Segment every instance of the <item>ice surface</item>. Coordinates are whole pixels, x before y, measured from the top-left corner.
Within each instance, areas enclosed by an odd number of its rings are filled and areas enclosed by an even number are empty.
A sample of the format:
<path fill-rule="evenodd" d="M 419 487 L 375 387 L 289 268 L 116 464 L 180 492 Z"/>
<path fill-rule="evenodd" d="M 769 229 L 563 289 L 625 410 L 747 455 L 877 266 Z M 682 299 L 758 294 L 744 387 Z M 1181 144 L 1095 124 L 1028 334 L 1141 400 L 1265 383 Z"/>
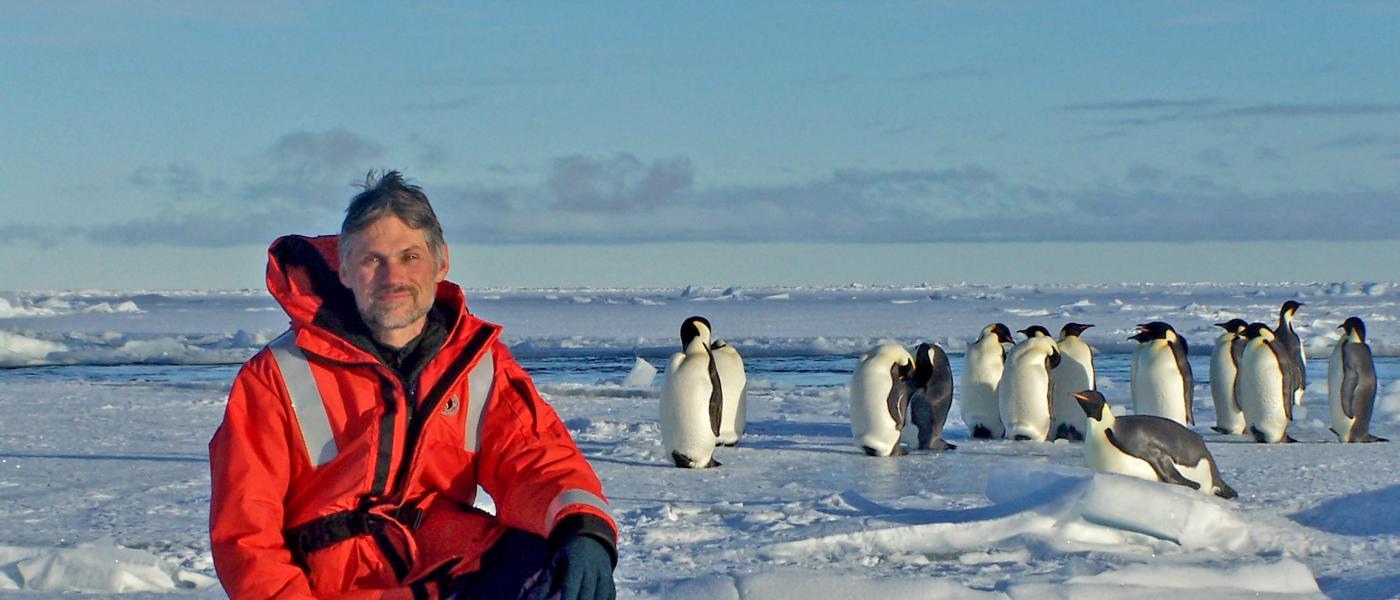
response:
<path fill-rule="evenodd" d="M 1400 594 L 1400 527 L 1393 509 L 1400 501 L 1400 472 L 1393 444 L 1338 444 L 1317 415 L 1327 415 L 1324 364 L 1339 323 L 1352 314 L 1366 319 L 1382 382 L 1373 431 L 1394 440 L 1400 430 L 1400 287 L 1370 283 L 1035 286 L 950 285 L 738 288 L 484 290 L 467 293 L 474 313 L 505 325 L 505 341 L 527 367 L 603 480 L 621 529 L 620 598 L 731 598 L 757 600 L 844 598 L 1014 598 L 1303 597 L 1388 598 Z M 85 291 L 0 294 L 0 365 L 60 367 L 0 369 L 0 587 L 38 598 L 62 597 L 74 590 L 218 597 L 207 541 L 208 477 L 206 450 L 237 365 L 286 328 L 286 317 L 262 291 Z M 1308 393 L 1290 432 L 1303 443 L 1271 446 L 1213 433 L 1206 381 L 1197 382 L 1199 428 L 1240 499 L 1228 502 L 1182 488 L 1087 471 L 1079 445 L 972 440 L 954 409 L 944 433 L 959 449 L 887 459 L 868 458 L 851 447 L 845 386 L 856 355 L 883 340 L 938 342 L 956 356 L 987 322 L 1058 327 L 1068 320 L 1096 325 L 1085 338 L 1099 352 L 1101 389 L 1121 414 L 1133 325 L 1156 319 L 1170 321 L 1194 343 L 1193 361 L 1206 361 L 1218 322 L 1233 316 L 1270 322 L 1286 298 L 1303 299 L 1299 330 L 1314 360 Z M 670 468 L 660 450 L 655 382 L 640 375 L 675 350 L 679 322 L 690 314 L 705 314 L 744 355 L 750 371 L 749 428 L 740 447 L 717 449 L 722 468 L 694 471 Z M 483 492 L 478 505 L 494 508 Z"/>

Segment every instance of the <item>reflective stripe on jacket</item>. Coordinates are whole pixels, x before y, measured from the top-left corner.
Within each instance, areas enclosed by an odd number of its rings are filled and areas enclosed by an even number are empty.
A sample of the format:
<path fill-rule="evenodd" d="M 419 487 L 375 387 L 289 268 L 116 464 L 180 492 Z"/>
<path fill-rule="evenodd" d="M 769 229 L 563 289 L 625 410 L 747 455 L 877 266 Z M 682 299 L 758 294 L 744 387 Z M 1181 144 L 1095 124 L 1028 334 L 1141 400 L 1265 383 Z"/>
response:
<path fill-rule="evenodd" d="M 412 597 L 411 584 L 475 570 L 481 555 L 507 526 L 547 537 L 562 518 L 580 514 L 600 518 L 616 533 L 600 483 L 558 418 L 498 338 L 500 328 L 469 315 L 460 287 L 444 281 L 437 287 L 436 306 L 453 315 L 445 343 L 408 385 L 355 342 L 344 311 L 354 309 L 353 298 L 336 280 L 335 236 L 312 238 L 291 236 L 277 240 L 269 251 L 268 288 L 291 317 L 292 328 L 248 361 L 234 380 L 223 422 L 211 441 L 211 546 L 220 580 L 231 597 Z M 296 532 L 335 514 L 360 525 L 355 534 L 303 554 L 294 551 Z M 471 508 L 478 484 L 492 495 L 498 509 L 495 518 Z"/>

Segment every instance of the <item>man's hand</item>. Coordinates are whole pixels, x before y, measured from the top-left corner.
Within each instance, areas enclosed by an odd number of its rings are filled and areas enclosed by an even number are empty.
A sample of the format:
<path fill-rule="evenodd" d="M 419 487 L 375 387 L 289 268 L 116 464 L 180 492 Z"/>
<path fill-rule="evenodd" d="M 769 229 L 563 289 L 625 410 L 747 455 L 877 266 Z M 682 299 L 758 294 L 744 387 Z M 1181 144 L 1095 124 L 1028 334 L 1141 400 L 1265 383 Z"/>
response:
<path fill-rule="evenodd" d="M 601 542 L 587 535 L 576 535 L 569 538 L 555 551 L 544 577 L 526 596 L 533 600 L 556 599 L 563 600 L 615 600 L 616 594 L 610 554 Z"/>

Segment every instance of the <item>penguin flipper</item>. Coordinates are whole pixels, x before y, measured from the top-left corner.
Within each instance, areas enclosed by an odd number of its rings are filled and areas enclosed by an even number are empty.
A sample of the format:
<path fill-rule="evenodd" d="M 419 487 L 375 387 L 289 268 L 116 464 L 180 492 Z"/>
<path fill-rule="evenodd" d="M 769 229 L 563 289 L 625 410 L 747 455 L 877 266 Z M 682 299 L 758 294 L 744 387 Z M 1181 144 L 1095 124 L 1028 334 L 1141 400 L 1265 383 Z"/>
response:
<path fill-rule="evenodd" d="M 718 437 L 720 433 L 723 411 L 723 394 L 721 382 L 712 352 L 706 347 L 709 362 L 708 371 L 712 388 L 708 406 L 711 429 L 714 436 Z"/>
<path fill-rule="evenodd" d="M 1113 429 L 1109 428 L 1105 432 L 1110 444 L 1122 452 L 1146 462 L 1155 473 L 1159 481 L 1172 484 L 1184 486 L 1199 490 L 1200 484 L 1183 476 L 1176 467 L 1169 454 L 1164 451 L 1154 443 L 1144 445 L 1134 451 L 1130 451 L 1115 433 Z"/>

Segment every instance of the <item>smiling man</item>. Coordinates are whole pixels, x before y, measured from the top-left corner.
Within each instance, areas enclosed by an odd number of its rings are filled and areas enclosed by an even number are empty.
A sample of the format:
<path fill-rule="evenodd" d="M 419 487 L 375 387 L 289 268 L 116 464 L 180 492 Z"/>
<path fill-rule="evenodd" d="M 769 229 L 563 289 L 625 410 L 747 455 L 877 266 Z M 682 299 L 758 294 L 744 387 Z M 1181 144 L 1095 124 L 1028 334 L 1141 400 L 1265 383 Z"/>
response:
<path fill-rule="evenodd" d="M 250 359 L 233 382 L 224 420 L 211 441 L 211 547 L 220 581 L 231 598 L 357 597 L 374 598 L 517 598 L 612 599 L 617 534 L 599 481 L 558 418 L 499 340 L 500 328 L 470 315 L 461 288 L 446 280 L 450 258 L 440 225 L 423 190 L 391 172 L 370 180 L 349 206 L 339 236 L 282 237 L 269 248 L 268 288 L 291 318 L 291 329 Z M 479 486 L 495 499 L 495 516 L 473 507 Z"/>

